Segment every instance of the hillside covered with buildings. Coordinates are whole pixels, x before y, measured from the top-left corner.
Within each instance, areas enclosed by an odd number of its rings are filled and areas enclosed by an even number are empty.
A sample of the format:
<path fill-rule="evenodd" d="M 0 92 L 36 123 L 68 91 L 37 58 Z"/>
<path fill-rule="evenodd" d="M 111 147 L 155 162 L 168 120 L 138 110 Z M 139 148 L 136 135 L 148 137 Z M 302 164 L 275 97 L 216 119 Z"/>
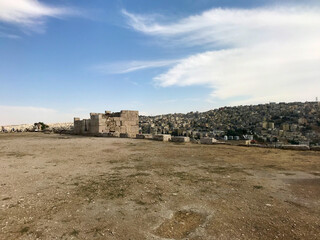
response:
<path fill-rule="evenodd" d="M 178 113 L 154 116 L 140 116 L 140 125 L 142 133 L 158 133 L 188 136 L 198 138 L 205 136 L 211 136 L 220 139 L 253 139 L 263 142 L 287 142 L 293 144 L 320 144 L 320 106 L 319 102 L 294 102 L 292 103 L 274 103 L 254 105 L 230 107 L 223 107 L 205 112 L 190 112 L 186 114 L 182 114 Z"/>

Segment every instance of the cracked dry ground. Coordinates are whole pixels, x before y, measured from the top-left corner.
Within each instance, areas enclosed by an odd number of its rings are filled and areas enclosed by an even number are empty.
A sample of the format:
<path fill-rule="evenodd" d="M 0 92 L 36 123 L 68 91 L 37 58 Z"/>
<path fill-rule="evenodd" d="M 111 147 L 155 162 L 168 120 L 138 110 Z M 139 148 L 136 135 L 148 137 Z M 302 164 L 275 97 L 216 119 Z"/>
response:
<path fill-rule="evenodd" d="M 185 239 L 320 239 L 320 152 L 308 152 L 253 148 L 217 145 L 211 146 L 192 144 L 179 144 L 129 139 L 79 137 L 73 136 L 36 133 L 0 134 L 0 239 Z"/>

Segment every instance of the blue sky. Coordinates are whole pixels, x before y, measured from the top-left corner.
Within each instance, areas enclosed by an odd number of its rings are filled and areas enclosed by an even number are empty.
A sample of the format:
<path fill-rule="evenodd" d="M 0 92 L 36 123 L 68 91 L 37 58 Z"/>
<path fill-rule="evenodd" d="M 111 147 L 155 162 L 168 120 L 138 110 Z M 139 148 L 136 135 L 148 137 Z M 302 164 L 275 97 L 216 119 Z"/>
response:
<path fill-rule="evenodd" d="M 0 0 L 0 125 L 24 123 L 32 123 L 36 121 L 55 122 L 71 122 L 74 116 L 88 117 L 89 112 L 118 111 L 124 109 L 138 110 L 143 114 L 157 114 L 194 111 L 203 111 L 227 105 L 254 104 L 272 101 L 313 101 L 319 92 L 320 62 L 320 11 L 318 1 L 306 1 L 302 4 L 297 1 L 283 1 L 241 0 L 235 1 L 193 0 L 163 0 L 159 1 L 139 0 L 91 0 L 38 0 Z"/>

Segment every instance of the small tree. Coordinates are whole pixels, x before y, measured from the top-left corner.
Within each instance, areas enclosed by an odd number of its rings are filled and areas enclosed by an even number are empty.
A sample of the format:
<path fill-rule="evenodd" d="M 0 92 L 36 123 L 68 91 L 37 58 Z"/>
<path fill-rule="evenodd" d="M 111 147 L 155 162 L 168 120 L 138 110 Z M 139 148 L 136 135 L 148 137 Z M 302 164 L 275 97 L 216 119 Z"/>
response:
<path fill-rule="evenodd" d="M 36 126 L 40 124 L 41 125 L 41 129 L 44 130 L 49 127 L 49 126 L 42 122 L 37 122 L 39 123 L 34 123 L 34 126 Z"/>

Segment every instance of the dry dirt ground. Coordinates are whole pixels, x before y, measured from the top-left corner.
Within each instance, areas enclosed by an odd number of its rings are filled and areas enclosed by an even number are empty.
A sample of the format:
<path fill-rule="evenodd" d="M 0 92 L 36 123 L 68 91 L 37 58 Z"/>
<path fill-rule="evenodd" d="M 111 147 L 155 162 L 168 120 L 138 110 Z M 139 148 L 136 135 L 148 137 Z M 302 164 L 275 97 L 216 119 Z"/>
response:
<path fill-rule="evenodd" d="M 192 144 L 179 144 L 129 139 L 81 137 L 38 133 L 15 133 L 13 134 L 0 134 L 0 239 L 123 239 L 127 240 L 160 239 L 304 239 L 320 239 L 320 152 L 306 152 L 217 145 L 211 146 Z"/>

